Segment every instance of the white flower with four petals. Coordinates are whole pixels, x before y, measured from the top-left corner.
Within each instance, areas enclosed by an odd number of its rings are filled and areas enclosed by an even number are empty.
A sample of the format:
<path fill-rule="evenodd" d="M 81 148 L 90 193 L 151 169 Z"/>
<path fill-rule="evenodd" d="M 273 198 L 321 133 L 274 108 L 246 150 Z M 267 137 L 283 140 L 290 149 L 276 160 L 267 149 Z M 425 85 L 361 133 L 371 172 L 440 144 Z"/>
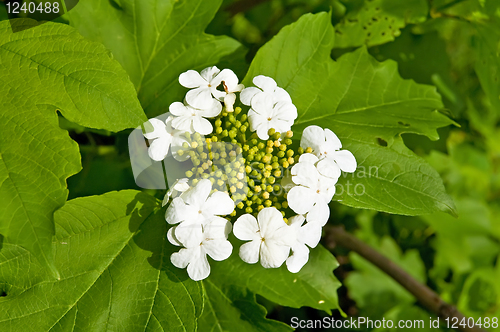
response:
<path fill-rule="evenodd" d="M 183 135 L 183 131 L 174 129 L 172 126 L 173 117 L 169 116 L 165 122 L 158 119 L 153 118 L 149 120 L 149 125 L 150 123 L 154 131 L 143 133 L 144 137 L 149 140 L 152 140 L 148 149 L 148 153 L 151 159 L 158 161 L 164 160 L 168 153 L 171 146 L 173 156 L 178 160 L 185 160 L 186 157 L 182 158 L 176 154 L 176 150 L 181 147 L 184 142 L 187 142 Z M 146 130 L 150 128 L 146 123 Z"/>
<path fill-rule="evenodd" d="M 341 142 L 335 134 L 329 129 L 323 129 L 318 126 L 312 125 L 304 129 L 301 140 L 300 146 L 305 149 L 310 146 L 313 150 L 312 153 L 322 160 L 324 158 L 336 163 L 342 171 L 351 173 L 355 171 L 357 167 L 356 159 L 350 151 L 346 150 L 340 150 L 342 146 Z"/>
<path fill-rule="evenodd" d="M 188 91 L 185 98 L 188 104 L 195 108 L 204 109 L 211 104 L 214 99 L 224 102 L 228 111 L 231 112 L 236 98 L 235 92 L 241 91 L 244 87 L 242 84 L 238 84 L 238 77 L 229 69 L 224 69 L 221 71 L 215 66 L 204 69 L 199 73 L 193 70 L 189 70 L 183 73 L 179 77 L 179 81 L 182 86 L 193 89 Z M 222 91 L 217 89 L 222 83 L 224 91 Z"/>
<path fill-rule="evenodd" d="M 251 131 L 256 131 L 259 138 L 266 141 L 269 137 L 268 133 L 269 129 L 274 128 L 278 132 L 283 133 L 291 129 L 294 121 L 297 117 L 297 108 L 290 102 L 281 101 L 275 102 L 272 96 L 268 94 L 262 93 L 254 96 L 251 101 L 252 107 L 248 112 L 248 117 Z"/>
<path fill-rule="evenodd" d="M 335 185 L 338 178 L 332 178 L 321 175 L 316 165 L 308 160 L 309 158 L 302 155 L 297 164 L 293 166 L 291 170 L 292 180 L 295 185 L 288 193 L 287 198 L 290 208 L 298 214 L 304 214 L 310 211 L 313 207 L 320 208 L 320 205 L 327 205 L 332 198 L 335 192 Z"/>
<path fill-rule="evenodd" d="M 227 239 L 231 229 L 231 223 L 223 218 L 215 217 L 206 221 L 204 225 L 191 226 L 192 233 L 188 228 L 183 232 L 178 231 L 183 225 L 172 227 L 167 234 L 168 239 L 172 244 L 185 247 L 178 252 L 171 254 L 171 263 L 178 268 L 186 268 L 190 278 L 196 281 L 204 279 L 210 274 L 210 266 L 206 255 L 217 261 L 221 261 L 226 259 L 232 254 L 232 245 Z"/>
<path fill-rule="evenodd" d="M 258 214 L 257 219 L 253 216 L 249 214 L 244 214 L 238 218 L 233 227 L 233 233 L 239 239 L 245 241 L 251 241 L 241 245 L 239 253 L 242 260 L 250 264 L 256 263 L 260 260 L 262 266 L 266 268 L 276 268 L 281 266 L 288 257 L 291 245 L 295 242 L 296 235 L 293 229 L 286 224 L 280 211 L 273 207 L 269 207 L 261 210 Z"/>
<path fill-rule="evenodd" d="M 283 102 L 292 103 L 290 95 L 282 88 L 277 86 L 277 84 L 274 79 L 261 75 L 259 75 L 253 78 L 253 82 L 258 88 L 254 87 L 250 87 L 246 88 L 241 92 L 240 97 L 241 102 L 245 105 L 251 106 L 251 102 L 254 97 L 258 95 L 265 94 L 270 95 L 273 99 L 274 103 Z"/>
<path fill-rule="evenodd" d="M 221 104 L 212 99 L 210 108 L 202 109 L 198 109 L 180 102 L 175 102 L 170 105 L 169 109 L 170 113 L 176 116 L 172 121 L 172 125 L 177 129 L 186 132 L 193 133 L 197 132 L 202 135 L 206 135 L 211 133 L 213 129 L 212 124 L 205 118 L 213 118 L 220 114 L 221 110 Z"/>

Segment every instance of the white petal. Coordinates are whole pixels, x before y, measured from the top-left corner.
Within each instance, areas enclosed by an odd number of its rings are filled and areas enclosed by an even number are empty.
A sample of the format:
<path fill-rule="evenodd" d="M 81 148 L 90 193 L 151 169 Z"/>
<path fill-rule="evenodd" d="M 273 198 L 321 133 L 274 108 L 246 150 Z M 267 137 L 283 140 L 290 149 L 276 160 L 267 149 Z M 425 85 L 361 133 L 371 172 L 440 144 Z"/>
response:
<path fill-rule="evenodd" d="M 207 215 L 226 215 L 232 213 L 235 205 L 234 202 L 227 193 L 221 192 L 219 191 L 214 193 L 208 198 L 206 202 L 202 208 L 203 213 Z"/>
<path fill-rule="evenodd" d="M 315 153 L 315 154 L 319 153 L 319 149 L 321 145 L 325 142 L 325 133 L 323 129 L 316 125 L 312 125 L 305 128 L 302 134 L 300 145 L 302 148 L 306 149 L 307 147 L 311 147 Z"/>
<path fill-rule="evenodd" d="M 288 225 L 291 227 L 296 228 L 300 228 L 303 224 L 305 222 L 305 218 L 304 216 L 299 214 L 288 219 Z"/>
<path fill-rule="evenodd" d="M 282 227 L 287 226 L 283 219 L 282 213 L 274 207 L 268 207 L 263 209 L 258 213 L 257 218 L 260 231 L 262 237 L 266 238 L 267 237 L 272 237 L 277 230 Z"/>
<path fill-rule="evenodd" d="M 273 241 L 268 241 L 266 240 L 262 242 L 260 249 L 260 257 L 261 265 L 265 268 L 278 268 L 284 263 L 287 258 L 289 254 L 290 249 L 288 246 L 278 245 Z"/>
<path fill-rule="evenodd" d="M 238 218 L 234 224 L 233 228 L 233 232 L 236 238 L 244 241 L 251 240 L 260 240 L 261 236 L 260 235 L 260 230 L 257 221 L 255 217 L 249 214 L 244 214 Z"/>
<path fill-rule="evenodd" d="M 232 225 L 229 221 L 224 218 L 215 216 L 209 219 L 204 228 L 204 234 L 205 238 L 215 239 L 220 240 L 226 240 L 232 229 Z"/>
<path fill-rule="evenodd" d="M 286 260 L 286 263 L 287 267 L 290 272 L 295 273 L 299 272 L 303 266 L 307 263 L 309 256 L 309 250 L 305 245 L 301 244 L 298 244 L 292 248 L 292 250 L 293 254 Z"/>
<path fill-rule="evenodd" d="M 212 188 L 212 185 L 209 179 L 203 179 L 198 182 L 194 188 L 189 191 L 185 193 L 184 200 L 185 202 L 196 209 L 201 210 L 207 199 L 209 195 Z"/>
<path fill-rule="evenodd" d="M 313 194 L 310 189 L 300 186 L 294 186 L 289 192 L 287 196 L 288 205 L 293 211 L 299 214 L 304 214 L 310 211 L 313 206 L 315 202 L 315 198 Z"/>
<path fill-rule="evenodd" d="M 187 249 L 183 248 L 178 252 L 172 254 L 171 257 L 171 261 L 173 265 L 179 268 L 185 268 L 189 263 L 190 262 L 193 255 L 193 251 L 197 249 Z"/>
<path fill-rule="evenodd" d="M 200 111 L 198 111 L 198 114 L 206 118 L 211 118 L 215 117 L 220 114 L 221 110 L 222 110 L 222 106 L 220 102 L 214 99 L 212 99 L 212 103 L 209 108 L 206 108 Z"/>
<path fill-rule="evenodd" d="M 339 150 L 342 146 L 341 142 L 335 134 L 330 129 L 326 128 L 325 131 L 325 136 L 327 144 L 332 147 L 336 150 Z"/>
<path fill-rule="evenodd" d="M 211 240 L 213 241 L 208 241 L 204 242 L 203 246 L 205 249 L 208 255 L 213 259 L 217 261 L 221 261 L 226 259 L 230 256 L 232 252 L 232 248 L 233 248 L 230 242 L 226 240 L 222 241 L 218 240 Z"/>
<path fill-rule="evenodd" d="M 240 248 L 239 253 L 240 258 L 245 262 L 250 264 L 254 264 L 258 261 L 259 257 L 260 248 L 261 240 L 259 239 L 257 240 L 251 241 L 242 245 Z"/>
<path fill-rule="evenodd" d="M 193 118 L 193 127 L 195 131 L 196 132 L 202 135 L 207 135 L 211 133 L 212 133 L 213 128 L 211 123 L 206 119 L 199 116 Z"/>
<path fill-rule="evenodd" d="M 188 181 L 190 180 L 187 178 L 180 178 L 182 179 L 179 179 L 174 183 L 173 187 L 175 190 L 183 192 L 188 190 L 190 187 Z"/>
<path fill-rule="evenodd" d="M 320 174 L 326 177 L 337 180 L 341 175 L 341 171 L 339 166 L 329 158 L 325 158 L 318 162 L 316 166 Z"/>
<path fill-rule="evenodd" d="M 265 92 L 274 92 L 277 87 L 277 85 L 275 81 L 271 78 L 266 76 L 260 75 L 253 78 L 253 82 L 256 86 L 260 88 Z"/>
<path fill-rule="evenodd" d="M 167 222 L 170 224 L 176 224 L 182 221 L 192 219 L 195 217 L 194 213 L 195 209 L 186 205 L 182 198 L 176 196 L 173 200 L 168 208 L 167 208 L 165 217 Z"/>
<path fill-rule="evenodd" d="M 199 246 L 202 242 L 204 238 L 203 233 L 202 224 L 198 221 L 187 220 L 189 221 L 184 221 L 179 224 L 173 232 L 176 239 L 183 245 L 187 248 L 193 248 Z"/>
<path fill-rule="evenodd" d="M 209 87 L 201 87 L 188 91 L 185 97 L 187 103 L 191 106 L 198 109 L 204 109 L 208 108 L 212 105 L 213 101 L 212 95 Z"/>
<path fill-rule="evenodd" d="M 217 75 L 221 71 L 215 66 L 211 66 L 213 67 L 208 67 L 202 70 L 200 74 L 207 82 L 212 82 L 212 81 Z"/>
<path fill-rule="evenodd" d="M 270 127 L 266 124 L 268 123 L 261 123 L 256 129 L 257 136 L 262 140 L 266 140 L 269 138 L 269 134 L 268 134 Z"/>
<path fill-rule="evenodd" d="M 234 72 L 232 70 L 228 69 L 224 69 L 214 78 L 213 83 L 213 85 L 219 85 L 216 83 L 220 84 L 223 80 L 225 84 L 229 91 L 236 88 L 238 84 L 238 78 Z"/>
<path fill-rule="evenodd" d="M 299 158 L 299 163 L 307 163 L 316 164 L 319 160 L 317 156 L 311 153 L 303 153 Z"/>
<path fill-rule="evenodd" d="M 143 134 L 145 138 L 149 139 L 153 139 L 164 136 L 167 134 L 165 122 L 162 121 L 155 118 L 153 118 L 148 120 L 148 122 L 144 123 L 144 129 L 149 132 L 143 133 Z"/>
<path fill-rule="evenodd" d="M 208 83 L 199 73 L 194 70 L 188 70 L 180 75 L 179 78 L 179 83 L 183 86 L 187 88 L 194 88 L 202 86 L 206 86 Z"/>
<path fill-rule="evenodd" d="M 167 238 L 170 243 L 177 246 L 182 246 L 182 243 L 176 238 L 174 233 L 175 229 L 178 226 L 174 226 L 169 229 L 167 233 Z"/>
<path fill-rule="evenodd" d="M 281 120 L 293 121 L 298 117 L 297 108 L 292 103 L 282 102 L 284 101 L 279 101 L 274 107 L 274 116 L 275 116 Z"/>
<path fill-rule="evenodd" d="M 167 155 L 169 150 L 170 142 L 169 138 L 164 137 L 166 138 L 159 138 L 154 140 L 151 144 L 148 150 L 148 155 L 149 153 L 150 158 L 156 161 L 160 161 L 164 159 Z"/>
<path fill-rule="evenodd" d="M 292 100 L 289 94 L 282 88 L 278 87 L 275 89 L 274 96 L 276 102 L 277 102 L 281 101 L 289 103 L 292 103 Z"/>
<path fill-rule="evenodd" d="M 224 98 L 224 102 L 227 112 L 232 112 L 234 111 L 233 106 L 236 100 L 236 96 L 235 93 L 228 93 Z"/>
<path fill-rule="evenodd" d="M 262 93 L 263 92 L 259 89 L 254 87 L 248 87 L 241 91 L 240 96 L 240 100 L 242 104 L 249 106 L 251 105 L 251 101 L 254 96 L 258 93 Z"/>
<path fill-rule="evenodd" d="M 317 202 L 311 209 L 307 214 L 306 218 L 308 223 L 315 223 L 321 226 L 321 227 L 325 225 L 328 221 L 330 215 L 330 211 L 329 207 L 326 203 L 322 202 Z"/>
<path fill-rule="evenodd" d="M 299 242 L 306 243 L 309 247 L 313 248 L 317 246 L 321 238 L 322 232 L 322 227 L 318 224 L 312 223 L 308 223 L 302 227 L 301 228 L 300 233 L 299 231 L 300 237 Z"/>
<path fill-rule="evenodd" d="M 274 104 L 273 96 L 267 93 L 259 93 L 254 96 L 251 101 L 251 105 L 253 110 L 257 112 L 259 114 L 266 117 L 271 117 L 272 115 L 272 111 Z"/>
<path fill-rule="evenodd" d="M 192 124 L 192 117 L 190 116 L 183 116 L 179 117 L 176 117 L 176 118 L 172 120 L 172 126 L 177 129 L 183 131 L 194 133 L 193 127 Z"/>
<path fill-rule="evenodd" d="M 210 273 L 210 266 L 209 264 L 205 253 L 202 253 L 199 257 L 199 258 L 191 261 L 187 268 L 187 271 L 189 276 L 192 280 L 197 281 L 202 280 L 208 277 Z"/>
<path fill-rule="evenodd" d="M 248 118 L 250 125 L 250 130 L 253 131 L 257 130 L 257 128 L 261 125 L 264 120 L 264 118 L 259 114 L 252 109 L 251 108 L 248 112 Z"/>
<path fill-rule="evenodd" d="M 318 171 L 314 165 L 310 163 L 303 163 L 299 162 L 291 168 L 292 180 L 296 185 L 302 185 L 307 187 L 316 188 L 318 180 L 320 175 L 319 175 Z"/>
<path fill-rule="evenodd" d="M 173 102 L 169 107 L 169 112 L 174 115 L 176 116 L 180 116 L 189 115 L 189 113 L 188 109 L 183 103 L 179 102 Z"/>
<path fill-rule="evenodd" d="M 339 150 L 341 151 L 336 151 L 333 156 L 334 159 L 342 171 L 351 173 L 355 171 L 357 167 L 357 163 L 355 158 L 354 156 L 350 151 L 346 150 Z"/>

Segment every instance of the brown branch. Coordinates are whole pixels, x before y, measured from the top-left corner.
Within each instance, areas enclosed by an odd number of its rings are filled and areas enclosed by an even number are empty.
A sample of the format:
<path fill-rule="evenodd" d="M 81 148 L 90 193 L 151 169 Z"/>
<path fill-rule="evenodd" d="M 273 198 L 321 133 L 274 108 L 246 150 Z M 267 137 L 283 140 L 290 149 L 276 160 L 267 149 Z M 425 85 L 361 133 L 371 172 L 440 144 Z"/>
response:
<path fill-rule="evenodd" d="M 451 323 L 452 318 L 456 317 L 459 323 L 463 319 L 467 320 L 464 315 L 457 310 L 454 306 L 447 303 L 443 300 L 431 289 L 418 281 L 396 264 L 380 253 L 371 247 L 347 232 L 343 227 L 337 226 L 325 226 L 325 237 L 327 249 L 331 250 L 337 246 L 340 246 L 355 252 L 376 266 L 391 277 L 400 284 L 407 290 L 429 311 L 436 314 L 443 319 L 449 318 Z M 477 327 L 473 328 L 460 326 L 460 331 L 481 332 L 486 331 Z"/>

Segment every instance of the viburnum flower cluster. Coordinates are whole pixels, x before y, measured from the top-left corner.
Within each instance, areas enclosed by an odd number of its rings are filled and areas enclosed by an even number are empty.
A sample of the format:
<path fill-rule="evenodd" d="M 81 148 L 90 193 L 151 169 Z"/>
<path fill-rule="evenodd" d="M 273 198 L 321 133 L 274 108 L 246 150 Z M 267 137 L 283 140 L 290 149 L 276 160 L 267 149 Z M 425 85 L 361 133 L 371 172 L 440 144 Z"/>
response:
<path fill-rule="evenodd" d="M 207 255 L 216 262 L 229 258 L 234 248 L 227 236 L 231 233 L 243 242 L 239 249 L 239 258 L 250 264 L 260 263 L 264 268 L 277 268 L 285 264 L 290 272 L 297 273 L 308 261 L 310 248 L 316 247 L 320 241 L 322 228 L 327 223 L 330 213 L 328 203 L 332 200 L 337 182 L 343 172 L 354 172 L 357 166 L 355 156 L 343 148 L 339 138 L 330 130 L 313 125 L 304 129 L 300 142 L 292 140 L 293 134 L 291 130 L 298 113 L 289 94 L 271 78 L 260 75 L 253 78 L 254 87 L 245 88 L 230 69 L 219 70 L 215 65 L 198 72 L 190 70 L 179 75 L 179 83 L 188 89 L 183 102 L 173 102 L 169 108 L 170 114 L 166 120 L 151 119 L 144 126 L 144 135 L 149 141 L 148 155 L 155 161 L 162 161 L 170 154 L 178 161 L 189 165 L 184 178 L 178 178 L 165 195 L 163 205 L 167 205 L 166 221 L 172 225 L 167 234 L 169 242 L 182 248 L 171 256 L 172 264 L 180 268 L 187 268 L 188 276 L 194 280 L 202 280 L 210 274 L 210 265 Z M 241 104 L 247 111 L 236 105 L 238 92 Z"/>

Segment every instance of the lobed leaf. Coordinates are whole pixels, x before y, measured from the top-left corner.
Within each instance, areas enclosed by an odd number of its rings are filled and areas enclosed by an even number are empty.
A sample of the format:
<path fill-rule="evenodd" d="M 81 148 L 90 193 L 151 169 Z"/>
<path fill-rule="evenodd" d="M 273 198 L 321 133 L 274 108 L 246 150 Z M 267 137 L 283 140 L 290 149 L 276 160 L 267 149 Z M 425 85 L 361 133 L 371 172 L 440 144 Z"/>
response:
<path fill-rule="evenodd" d="M 55 263 L 61 275 L 60 281 L 49 279 L 33 256 L 18 245 L 5 243 L 0 255 L 0 285 L 4 285 L 7 296 L 0 298 L 0 331 L 66 331 L 70 330 L 95 331 L 197 331 L 197 320 L 203 308 L 203 290 L 200 284 L 186 278 L 182 271 L 172 266 L 169 260 L 172 247 L 166 239 L 166 225 L 163 212 L 159 210 L 159 202 L 150 196 L 136 191 L 123 191 L 72 200 L 55 213 L 56 235 L 54 250 L 56 254 Z"/>
<path fill-rule="evenodd" d="M 137 126 L 146 119 L 126 74 L 117 62 L 113 60 L 103 46 L 86 40 L 71 27 L 60 24 L 49 23 L 13 34 L 9 21 L 0 22 L 0 93 L 2 97 L 0 119 L 0 197 L 3 206 L 0 210 L 0 232 L 9 241 L 26 248 L 57 276 L 53 263 L 51 242 L 54 231 L 52 213 L 65 203 L 68 194 L 65 179 L 79 171 L 81 167 L 77 144 L 71 141 L 67 133 L 59 128 L 56 111 L 60 111 L 66 118 L 81 125 L 115 131 Z M 29 24 L 32 20 L 14 20 L 13 25 Z"/>
<path fill-rule="evenodd" d="M 211 274 L 207 280 L 220 285 L 231 285 L 248 288 L 251 292 L 258 294 L 280 305 L 297 308 L 307 306 L 328 312 L 332 309 L 339 309 L 337 290 L 341 285 L 333 274 L 333 270 L 337 268 L 338 264 L 334 256 L 321 245 L 311 250 L 308 263 L 296 274 L 290 273 L 284 265 L 276 269 L 265 269 L 259 264 L 247 264 L 238 257 L 239 248 L 235 247 L 230 258 L 213 266 Z"/>
<path fill-rule="evenodd" d="M 244 332 L 263 331 L 261 332 L 278 331 L 293 331 L 290 327 L 283 323 L 276 321 L 266 319 L 266 310 L 256 302 L 255 295 L 249 292 L 244 288 L 230 285 L 226 285 L 217 280 L 209 280 L 203 281 L 206 306 L 205 304 L 203 313 L 199 320 L 199 327 L 200 331 L 232 331 L 237 326 L 239 331 Z"/>
<path fill-rule="evenodd" d="M 216 37 L 203 32 L 214 16 L 223 0 L 208 1 L 202 0 L 171 0 L 163 1 L 155 0 L 147 1 L 125 0 L 88 0 L 80 2 L 69 14 L 70 24 L 77 28 L 84 36 L 102 43 L 108 48 L 127 71 L 138 92 L 139 99 L 148 116 L 152 117 L 164 113 L 172 102 L 182 100 L 186 90 L 177 83 L 179 74 L 190 69 L 200 70 L 217 63 L 222 58 L 234 52 L 241 45 L 236 41 L 225 36 Z"/>
<path fill-rule="evenodd" d="M 434 140 L 439 138 L 436 129 L 454 123 L 438 111 L 444 107 L 434 87 L 418 84 L 410 80 L 404 80 L 399 76 L 395 61 L 376 62 L 363 47 L 343 56 L 336 62 L 329 57 L 334 43 L 334 33 L 328 13 L 303 15 L 297 22 L 285 28 L 258 52 L 244 81 L 248 86 L 252 77 L 260 74 L 273 77 L 279 85 L 289 92 L 299 114 L 294 126 L 296 133 L 313 124 L 329 128 L 336 133 L 343 143 L 343 147 L 353 152 L 358 162 L 357 173 L 340 178 L 335 199 L 346 205 L 405 215 L 418 215 L 440 210 L 455 213 L 454 203 L 446 193 L 442 181 L 437 172 L 424 161 L 404 146 L 400 134 L 411 133 L 424 135 Z"/>

